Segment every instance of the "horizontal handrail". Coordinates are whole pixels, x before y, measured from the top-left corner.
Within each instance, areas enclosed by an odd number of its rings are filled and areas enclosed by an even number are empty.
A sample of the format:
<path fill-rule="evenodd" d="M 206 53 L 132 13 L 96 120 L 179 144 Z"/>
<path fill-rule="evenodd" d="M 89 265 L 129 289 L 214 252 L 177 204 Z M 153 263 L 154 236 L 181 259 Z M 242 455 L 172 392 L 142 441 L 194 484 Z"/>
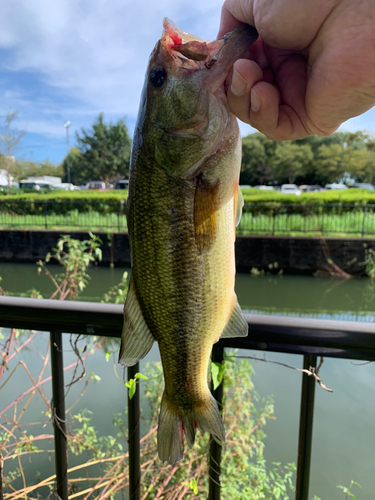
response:
<path fill-rule="evenodd" d="M 342 321 L 294 317 L 244 314 L 249 326 L 249 335 L 245 338 L 233 338 L 221 340 L 223 347 L 263 350 L 287 352 L 298 354 L 320 355 L 346 358 L 375 360 L 375 323 Z M 55 331 L 111 337 L 121 337 L 123 318 L 123 305 L 38 299 L 11 297 L 0 297 L 0 327 L 48 331 Z"/>

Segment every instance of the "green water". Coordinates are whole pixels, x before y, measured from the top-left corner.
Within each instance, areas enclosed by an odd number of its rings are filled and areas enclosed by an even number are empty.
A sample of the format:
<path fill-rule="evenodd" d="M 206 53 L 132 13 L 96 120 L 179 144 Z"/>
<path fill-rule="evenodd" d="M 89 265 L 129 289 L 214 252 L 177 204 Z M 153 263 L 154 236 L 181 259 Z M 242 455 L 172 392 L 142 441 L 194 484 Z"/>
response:
<path fill-rule="evenodd" d="M 310 498 L 315 494 L 326 500 L 342 500 L 346 497 L 335 487 L 339 484 L 348 485 L 352 478 L 363 486 L 357 493 L 357 500 L 369 500 L 374 498 L 375 484 L 374 468 L 375 464 L 375 366 L 346 360 L 335 360 L 326 358 L 320 373 L 324 383 L 335 391 L 331 394 L 317 387 L 316 392 Z M 375 288 L 369 280 L 344 281 L 329 279 L 293 276 L 252 276 L 239 273 L 236 278 L 236 289 L 242 308 L 255 313 L 286 314 L 358 321 L 375 321 Z M 256 374 L 254 378 L 255 387 L 260 395 L 274 394 L 276 420 L 267 423 L 266 457 L 269 462 L 297 461 L 298 424 L 301 386 L 301 375 L 297 372 L 277 365 L 260 361 L 252 361 Z M 74 412 L 87 406 L 93 413 L 93 424 L 101 434 L 115 434 L 112 418 L 113 413 L 125 413 L 126 393 L 122 382 L 115 377 L 112 361 L 106 362 L 101 352 L 96 352 L 87 359 L 87 373 L 93 372 L 101 377 L 101 382 L 87 385 L 85 395 L 78 403 Z M 46 276 L 38 276 L 36 265 L 0 264 L 1 286 L 14 294 L 36 287 L 47 298 L 53 289 Z M 111 269 L 101 267 L 90 270 L 91 280 L 84 293 L 86 299 L 98 300 L 107 289 L 120 281 L 124 269 Z M 30 387 L 30 378 L 19 368 L 1 393 L 0 411 L 26 388 Z M 28 366 L 33 377 L 37 377 L 43 361 L 41 357 L 47 346 L 47 334 L 38 334 L 33 349 L 23 353 L 22 358 Z M 242 354 L 302 367 L 302 356 L 255 351 L 241 351 Z M 53 473 L 53 465 L 46 455 L 40 455 L 24 465 L 30 482 L 36 471 L 43 472 L 42 477 Z M 43 419 L 41 412 L 44 408 L 42 399 L 39 395 L 32 402 L 27 412 L 29 422 L 37 422 Z M 75 402 L 82 388 L 78 384 L 73 386 L 67 399 L 67 408 Z M 65 337 L 64 350 L 64 361 L 66 365 L 74 362 L 75 357 Z M 155 346 L 146 360 L 158 360 L 158 352 Z M 50 398 L 50 388 L 48 382 L 45 386 L 46 398 Z M 52 427 L 50 423 L 42 432 L 52 434 Z M 50 439 L 44 447 L 52 450 L 54 444 Z M 78 463 L 75 457 L 70 457 L 69 467 Z M 50 373 L 46 370 L 44 377 Z"/>

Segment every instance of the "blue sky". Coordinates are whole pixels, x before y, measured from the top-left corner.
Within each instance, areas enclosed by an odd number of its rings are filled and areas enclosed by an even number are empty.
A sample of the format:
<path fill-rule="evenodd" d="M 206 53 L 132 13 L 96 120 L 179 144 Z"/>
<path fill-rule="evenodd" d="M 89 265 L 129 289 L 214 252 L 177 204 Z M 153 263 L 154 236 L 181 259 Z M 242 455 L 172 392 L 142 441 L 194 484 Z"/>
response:
<path fill-rule="evenodd" d="M 125 118 L 132 136 L 148 56 L 161 33 L 163 16 L 167 16 L 183 29 L 205 39 L 215 39 L 219 23 L 221 0 L 182 0 L 178 2 L 170 0 L 14 0 L 2 3 L 0 13 L 0 124 L 3 124 L 7 112 L 17 110 L 19 114 L 14 124 L 17 128 L 26 130 L 16 156 L 25 160 L 61 162 L 66 153 L 66 134 L 64 123 L 70 121 L 70 144 L 74 146 L 75 134 L 81 127 L 89 128 L 100 112 L 104 112 L 106 122 Z M 375 108 L 367 113 L 345 123 L 342 128 L 348 130 L 366 129 L 375 133 Z M 242 135 L 250 133 L 252 129 L 248 125 L 241 124 Z"/>

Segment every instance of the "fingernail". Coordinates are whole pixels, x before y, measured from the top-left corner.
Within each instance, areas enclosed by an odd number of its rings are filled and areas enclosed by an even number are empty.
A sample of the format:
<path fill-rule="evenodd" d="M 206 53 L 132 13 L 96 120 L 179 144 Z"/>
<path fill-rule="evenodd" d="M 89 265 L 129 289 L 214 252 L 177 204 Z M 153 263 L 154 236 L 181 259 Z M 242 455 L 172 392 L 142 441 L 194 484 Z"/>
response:
<path fill-rule="evenodd" d="M 253 89 L 251 89 L 250 101 L 251 103 L 251 109 L 254 113 L 255 112 L 259 111 L 261 104 L 260 98 L 259 97 Z"/>
<path fill-rule="evenodd" d="M 246 87 L 247 83 L 238 72 L 234 69 L 233 72 L 232 80 L 231 85 L 231 91 L 234 95 L 238 96 L 242 96 L 244 94 Z"/>

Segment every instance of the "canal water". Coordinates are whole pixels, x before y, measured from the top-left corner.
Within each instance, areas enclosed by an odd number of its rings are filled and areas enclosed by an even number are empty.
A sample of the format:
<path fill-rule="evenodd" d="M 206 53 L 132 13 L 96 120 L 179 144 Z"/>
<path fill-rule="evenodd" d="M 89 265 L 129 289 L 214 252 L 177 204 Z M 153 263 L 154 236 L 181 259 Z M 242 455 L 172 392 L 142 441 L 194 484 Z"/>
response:
<path fill-rule="evenodd" d="M 335 391 L 330 394 L 317 386 L 316 391 L 310 497 L 316 495 L 323 500 L 345 499 L 345 495 L 335 485 L 348 485 L 352 479 L 362 485 L 362 489 L 352 489 L 358 500 L 369 500 L 375 498 L 375 365 L 346 360 L 335 360 L 326 358 L 320 373 L 325 385 Z M 365 279 L 347 281 L 299 276 L 240 274 L 236 278 L 236 289 L 240 304 L 248 312 L 256 313 L 373 322 L 375 331 L 375 283 Z M 298 368 L 302 366 L 302 356 L 255 351 L 242 351 L 238 354 L 259 358 L 251 361 L 255 371 L 254 385 L 260 396 L 274 395 L 276 419 L 268 422 L 266 426 L 265 455 L 268 463 L 279 462 L 283 464 L 297 461 L 298 422 L 300 406 L 301 376 L 299 372 L 271 363 L 277 361 Z M 97 350 L 87 358 L 87 377 L 93 372 L 101 378 L 100 382 L 87 384 L 83 398 L 76 403 L 73 414 L 86 407 L 91 411 L 92 423 L 100 435 L 117 434 L 112 422 L 112 414 L 125 414 L 126 393 L 123 383 L 115 376 L 112 358 L 107 362 L 103 353 Z M 18 294 L 36 287 L 47 299 L 53 290 L 52 284 L 44 275 L 38 276 L 36 266 L 24 264 L 0 264 L 1 287 L 11 293 Z M 99 267 L 90 270 L 91 279 L 83 294 L 85 300 L 99 300 L 108 289 L 119 282 L 125 269 Z M 1 390 L 0 412 L 30 385 L 30 378 L 20 367 L 14 374 L 11 381 Z M 33 348 L 21 354 L 34 378 L 38 376 L 49 336 L 38 334 Z M 53 474 L 53 464 L 45 453 L 23 464 L 30 483 L 37 472 Z M 42 398 L 38 396 L 27 409 L 27 422 L 37 422 L 46 418 L 40 413 L 45 409 Z M 71 388 L 67 402 L 69 408 L 77 399 L 84 385 L 77 384 Z M 64 347 L 64 364 L 74 363 L 75 357 L 66 337 Z M 155 346 L 145 360 L 159 360 L 157 348 Z M 50 386 L 46 383 L 45 396 L 50 399 Z M 46 440 L 45 447 L 52 450 L 54 442 Z M 52 433 L 52 427 L 49 423 L 43 432 Z M 78 461 L 71 456 L 69 465 L 74 466 Z M 117 375 L 122 376 L 122 370 L 117 367 Z M 48 368 L 43 377 L 49 374 Z"/>

